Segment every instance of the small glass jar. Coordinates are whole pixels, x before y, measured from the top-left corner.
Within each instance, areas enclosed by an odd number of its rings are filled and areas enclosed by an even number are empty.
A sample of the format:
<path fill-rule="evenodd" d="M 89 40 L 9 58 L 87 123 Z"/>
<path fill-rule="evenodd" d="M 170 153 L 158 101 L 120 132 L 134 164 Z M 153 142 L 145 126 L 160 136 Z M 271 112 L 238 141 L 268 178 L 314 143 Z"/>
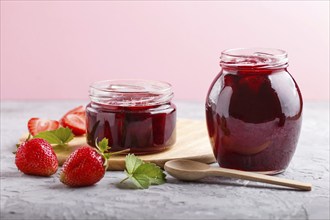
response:
<path fill-rule="evenodd" d="M 87 143 L 91 146 L 95 146 L 96 140 L 101 141 L 105 136 L 109 141 L 109 146 L 111 146 L 111 151 L 118 151 L 130 149 L 130 153 L 141 154 L 145 154 L 154 153 L 166 150 L 175 143 L 176 137 L 176 107 L 171 101 L 173 97 L 172 87 L 169 83 L 157 81 L 137 80 L 108 80 L 93 83 L 90 87 L 89 94 L 91 101 L 86 107 L 87 121 Z"/>
<path fill-rule="evenodd" d="M 222 69 L 211 85 L 206 99 L 206 115 L 209 135 L 214 154 L 221 167 L 272 174 L 280 173 L 286 169 L 295 151 L 301 128 L 303 100 L 297 84 L 287 70 L 288 62 L 287 52 L 276 49 L 253 48 L 251 49 L 233 49 L 222 52 L 220 64 Z"/>

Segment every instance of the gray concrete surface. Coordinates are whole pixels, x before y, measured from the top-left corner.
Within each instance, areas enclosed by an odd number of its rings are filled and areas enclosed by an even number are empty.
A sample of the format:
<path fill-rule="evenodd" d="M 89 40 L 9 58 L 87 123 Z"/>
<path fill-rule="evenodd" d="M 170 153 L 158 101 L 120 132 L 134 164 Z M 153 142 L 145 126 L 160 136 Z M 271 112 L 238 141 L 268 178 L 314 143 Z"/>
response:
<path fill-rule="evenodd" d="M 288 169 L 278 176 L 313 183 L 313 189 L 310 193 L 280 188 L 275 188 L 265 184 L 225 178 L 208 178 L 202 181 L 193 183 L 181 182 L 169 176 L 166 185 L 154 186 L 147 190 L 134 190 L 129 183 L 122 186 L 117 185 L 124 176 L 124 172 L 107 172 L 105 178 L 93 187 L 73 189 L 61 184 L 57 175 L 47 178 L 29 176 L 19 173 L 14 163 L 14 156 L 12 152 L 19 137 L 26 129 L 27 120 L 32 117 L 58 118 L 69 109 L 79 104 L 86 104 L 87 101 L 27 101 L 25 102 L 1 102 L 1 219 L 329 219 L 329 103 L 305 103 L 303 125 L 298 147 L 294 157 Z M 178 116 L 187 118 L 204 119 L 204 108 L 202 103 L 176 102 L 178 107 Z"/>

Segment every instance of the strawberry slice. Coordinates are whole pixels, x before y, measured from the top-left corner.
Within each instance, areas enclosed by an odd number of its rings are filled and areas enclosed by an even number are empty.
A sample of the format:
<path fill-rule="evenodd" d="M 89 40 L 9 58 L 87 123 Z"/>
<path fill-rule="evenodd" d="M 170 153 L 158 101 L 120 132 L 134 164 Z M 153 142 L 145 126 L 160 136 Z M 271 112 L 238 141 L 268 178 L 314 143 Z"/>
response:
<path fill-rule="evenodd" d="M 79 106 L 77 107 L 73 109 L 72 109 L 65 114 L 65 115 L 79 113 L 85 113 L 85 107 L 81 106 Z"/>
<path fill-rule="evenodd" d="M 27 126 L 28 126 L 29 133 L 33 136 L 34 136 L 40 132 L 45 131 L 56 130 L 59 126 L 60 125 L 58 121 L 54 120 L 49 120 L 37 118 L 31 118 L 28 122 Z"/>
<path fill-rule="evenodd" d="M 61 123 L 63 127 L 67 127 L 70 128 L 75 135 L 82 135 L 86 133 L 86 117 L 85 112 L 74 112 L 76 113 L 67 114 L 61 119 Z"/>
<path fill-rule="evenodd" d="M 77 107 L 72 109 L 65 114 L 60 120 L 60 124 L 64 125 L 63 124 L 63 118 L 70 114 L 81 114 L 79 113 L 85 114 L 85 107 L 81 106 L 79 106 Z"/>

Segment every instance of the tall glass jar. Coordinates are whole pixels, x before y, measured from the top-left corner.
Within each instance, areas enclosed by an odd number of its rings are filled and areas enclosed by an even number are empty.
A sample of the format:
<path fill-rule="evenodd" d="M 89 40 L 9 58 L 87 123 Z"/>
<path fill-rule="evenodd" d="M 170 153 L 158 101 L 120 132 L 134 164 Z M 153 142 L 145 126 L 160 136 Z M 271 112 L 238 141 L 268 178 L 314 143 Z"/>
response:
<path fill-rule="evenodd" d="M 91 101 L 86 107 L 87 121 L 87 143 L 91 146 L 95 146 L 96 140 L 100 141 L 104 137 L 108 139 L 111 147 L 111 151 L 117 151 L 129 149 L 131 153 L 140 154 L 146 154 L 159 152 L 167 149 L 175 143 L 176 137 L 176 107 L 171 101 L 173 97 L 172 87 L 169 83 L 157 81 L 137 80 L 108 80 L 93 83 L 90 87 L 89 94 Z"/>
<path fill-rule="evenodd" d="M 303 100 L 298 86 L 293 78 L 287 70 L 288 64 L 288 57 L 285 51 L 276 49 L 253 48 L 249 49 L 234 49 L 223 51 L 220 60 L 221 70 L 211 85 L 206 100 L 206 116 L 209 135 L 214 154 L 221 167 L 272 174 L 280 173 L 286 169 L 295 151 L 301 129 Z"/>

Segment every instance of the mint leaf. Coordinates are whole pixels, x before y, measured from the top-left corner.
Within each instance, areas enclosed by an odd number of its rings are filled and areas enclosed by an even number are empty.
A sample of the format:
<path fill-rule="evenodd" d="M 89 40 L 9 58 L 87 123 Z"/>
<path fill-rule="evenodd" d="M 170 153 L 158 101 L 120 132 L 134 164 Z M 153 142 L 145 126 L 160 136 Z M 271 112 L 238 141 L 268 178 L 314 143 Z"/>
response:
<path fill-rule="evenodd" d="M 51 144 L 64 145 L 66 144 L 74 138 L 74 136 L 72 132 L 69 128 L 64 128 L 62 127 L 52 131 L 47 131 L 41 132 L 34 136 L 33 138 L 41 138 L 45 140 Z"/>
<path fill-rule="evenodd" d="M 138 188 L 146 189 L 151 185 L 157 185 L 162 184 L 166 182 L 166 176 L 160 167 L 152 163 L 146 163 L 144 162 L 133 154 L 128 154 L 126 157 L 125 161 L 126 165 L 126 169 L 125 172 L 128 177 L 122 181 L 123 183 L 126 179 L 130 179 Z"/>

